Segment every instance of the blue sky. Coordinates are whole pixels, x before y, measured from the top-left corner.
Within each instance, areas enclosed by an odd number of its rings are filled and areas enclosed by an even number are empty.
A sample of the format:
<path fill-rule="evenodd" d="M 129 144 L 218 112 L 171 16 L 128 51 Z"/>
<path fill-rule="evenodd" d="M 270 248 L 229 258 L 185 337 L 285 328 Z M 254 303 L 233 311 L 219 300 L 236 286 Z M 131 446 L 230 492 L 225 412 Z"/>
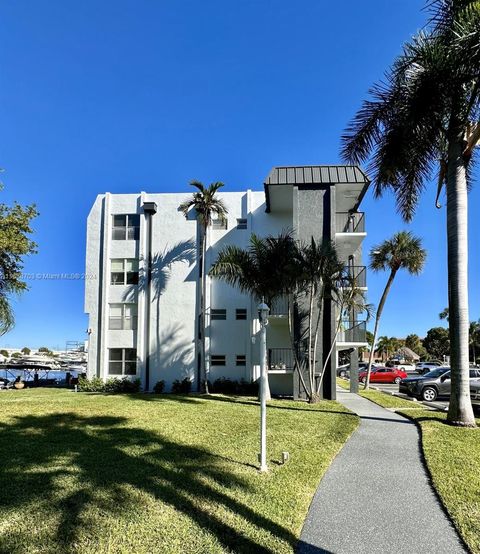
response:
<path fill-rule="evenodd" d="M 34 225 L 40 252 L 26 261 L 25 272 L 67 273 L 84 271 L 86 218 L 96 195 L 101 192 L 188 191 L 187 183 L 194 178 L 206 182 L 222 180 L 229 190 L 259 189 L 272 166 L 339 163 L 339 136 L 374 81 L 380 78 L 402 45 L 424 23 L 423 0 L 346 0 L 342 2 L 270 0 L 205 1 L 167 0 L 63 1 L 8 0 L 0 5 L 0 33 L 3 45 L 0 55 L 0 166 L 4 168 L 2 202 L 36 203 L 41 214 Z M 431 327 L 439 324 L 438 313 L 447 305 L 445 211 L 434 209 L 434 184 L 424 196 L 413 224 L 406 226 L 396 214 L 392 197 L 374 201 L 369 193 L 363 204 L 369 233 L 364 250 L 406 227 L 422 237 L 429 254 L 426 270 L 419 278 L 398 275 L 384 313 L 380 334 L 404 336 L 412 331 L 422 336 Z M 0 346 L 64 347 L 66 340 L 84 340 L 87 319 L 83 312 L 83 282 L 79 280 L 29 281 L 30 290 L 14 303 L 17 319 L 16 328 L 0 339 Z M 480 318 L 478 220 L 472 209 L 479 206 L 480 190 L 478 185 L 470 195 L 470 290 L 471 320 Z M 387 276 L 369 274 L 369 300 L 377 303 Z"/>

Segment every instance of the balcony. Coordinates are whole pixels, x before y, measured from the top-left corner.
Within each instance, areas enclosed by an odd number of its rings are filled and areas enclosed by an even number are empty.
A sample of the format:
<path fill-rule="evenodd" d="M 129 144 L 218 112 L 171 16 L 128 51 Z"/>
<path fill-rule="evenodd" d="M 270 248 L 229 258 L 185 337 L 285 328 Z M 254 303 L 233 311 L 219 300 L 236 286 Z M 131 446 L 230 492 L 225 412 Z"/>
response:
<path fill-rule="evenodd" d="M 357 252 L 363 240 L 366 236 L 365 227 L 365 215 L 361 212 L 336 212 L 335 216 L 336 220 L 336 230 L 335 241 L 338 254 L 340 258 L 346 260 L 351 255 Z"/>
<path fill-rule="evenodd" d="M 289 297 L 286 296 L 275 299 L 270 307 L 270 312 L 269 316 L 275 318 L 284 318 L 288 316 L 288 298 Z"/>
<path fill-rule="evenodd" d="M 348 274 L 350 279 L 354 280 L 356 288 L 367 288 L 366 279 L 366 266 L 348 266 Z"/>
<path fill-rule="evenodd" d="M 366 344 L 366 321 L 354 321 L 344 320 L 342 324 L 341 328 L 337 336 L 337 349 L 344 348 L 348 345 Z"/>
<path fill-rule="evenodd" d="M 365 214 L 362 212 L 336 212 L 336 233 L 365 233 Z"/>
<path fill-rule="evenodd" d="M 267 353 L 268 359 L 268 369 L 269 373 L 291 373 L 294 368 L 294 357 L 292 349 L 288 348 L 270 348 Z"/>

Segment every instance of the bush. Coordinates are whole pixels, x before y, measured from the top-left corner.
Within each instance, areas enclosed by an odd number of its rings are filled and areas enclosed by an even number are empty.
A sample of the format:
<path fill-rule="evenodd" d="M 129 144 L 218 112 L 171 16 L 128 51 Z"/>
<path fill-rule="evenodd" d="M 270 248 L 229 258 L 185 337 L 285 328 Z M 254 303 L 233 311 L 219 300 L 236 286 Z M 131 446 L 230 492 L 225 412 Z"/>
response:
<path fill-rule="evenodd" d="M 190 379 L 185 377 L 182 381 L 176 380 L 172 383 L 172 387 L 171 392 L 174 394 L 186 394 L 190 393 L 192 384 Z"/>
<path fill-rule="evenodd" d="M 163 380 L 161 380 L 157 382 L 153 388 L 154 393 L 159 394 L 163 393 L 164 391 L 165 385 L 165 381 Z"/>
<path fill-rule="evenodd" d="M 229 378 L 222 377 L 216 380 L 211 388 L 212 392 L 217 393 L 228 394 L 232 395 L 233 394 L 239 395 L 256 396 L 258 393 L 258 382 L 249 382 L 243 379 L 239 381 L 229 379 Z"/>
<path fill-rule="evenodd" d="M 136 393 L 140 391 L 140 380 L 136 379 L 133 381 L 125 377 L 121 379 L 115 378 L 110 378 L 105 382 L 101 379 L 96 377 L 91 379 L 80 377 L 78 385 L 80 391 L 87 392 L 101 392 L 114 394 L 127 393 Z"/>
<path fill-rule="evenodd" d="M 78 390 L 85 392 L 104 392 L 105 384 L 101 378 L 95 377 L 91 379 L 88 379 L 84 377 L 79 377 L 78 386 Z"/>

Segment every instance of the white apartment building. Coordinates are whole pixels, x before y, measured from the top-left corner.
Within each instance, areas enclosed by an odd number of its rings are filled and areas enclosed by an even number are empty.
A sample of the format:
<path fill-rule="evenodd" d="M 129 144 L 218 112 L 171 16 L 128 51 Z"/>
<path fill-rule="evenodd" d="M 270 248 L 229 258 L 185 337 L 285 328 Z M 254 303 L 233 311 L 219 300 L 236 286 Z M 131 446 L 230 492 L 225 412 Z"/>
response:
<path fill-rule="evenodd" d="M 191 379 L 195 390 L 199 382 L 199 295 L 201 284 L 198 261 L 197 224 L 194 212 L 186 219 L 177 208 L 191 193 L 100 194 L 97 198 L 88 217 L 87 233 L 85 310 L 89 316 L 88 375 L 103 378 L 127 376 L 140 378 L 144 390 L 151 390 L 157 381 L 165 380 L 167 391 L 174 380 Z M 365 288 L 365 270 L 361 262 L 361 245 L 365 235 L 365 217 L 358 209 L 370 182 L 359 168 L 348 166 L 275 167 L 266 178 L 263 191 L 219 192 L 228 209 L 227 222 L 214 221 L 208 233 L 206 264 L 207 272 L 221 248 L 228 244 L 247 247 L 251 232 L 260 236 L 275 235 L 288 228 L 301 240 L 328 238 L 336 243 L 337 250 Z M 222 377 L 238 380 L 252 381 L 259 377 L 259 341 L 255 340 L 259 327 L 256 301 L 219 280 L 207 278 L 206 313 L 206 353 L 210 382 Z M 267 334 L 269 380 L 272 393 L 302 397 L 300 382 L 293 363 L 286 314 L 286 302 L 278 302 L 272 309 Z M 357 314 L 353 314 L 337 338 L 336 352 L 365 346 L 365 324 L 357 321 Z M 319 351 L 330 345 L 336 315 L 332 306 L 325 306 Z M 326 398 L 335 398 L 336 357 L 332 356 L 323 385 L 323 393 Z"/>

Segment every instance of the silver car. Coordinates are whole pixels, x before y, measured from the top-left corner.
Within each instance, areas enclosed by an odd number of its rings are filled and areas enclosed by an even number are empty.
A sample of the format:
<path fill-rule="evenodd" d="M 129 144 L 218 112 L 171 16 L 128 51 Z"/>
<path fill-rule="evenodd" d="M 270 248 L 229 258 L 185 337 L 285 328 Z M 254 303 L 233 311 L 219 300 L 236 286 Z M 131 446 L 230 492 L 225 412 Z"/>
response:
<path fill-rule="evenodd" d="M 399 391 L 426 401 L 433 401 L 438 397 L 449 397 L 451 393 L 451 380 L 449 367 L 439 367 L 420 377 L 413 377 L 402 380 L 399 387 Z M 470 381 L 474 382 L 480 380 L 480 370 L 472 368 L 470 368 Z"/>

